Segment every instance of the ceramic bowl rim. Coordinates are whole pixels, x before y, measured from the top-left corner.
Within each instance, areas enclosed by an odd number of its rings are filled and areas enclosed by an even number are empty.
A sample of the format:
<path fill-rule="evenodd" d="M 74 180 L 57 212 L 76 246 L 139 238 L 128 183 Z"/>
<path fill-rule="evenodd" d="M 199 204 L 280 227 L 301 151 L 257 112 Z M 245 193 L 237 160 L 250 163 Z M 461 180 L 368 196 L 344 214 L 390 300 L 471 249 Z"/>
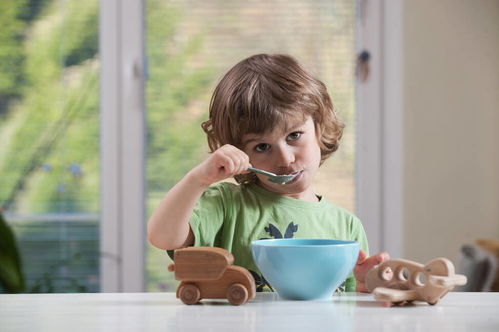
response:
<path fill-rule="evenodd" d="M 251 242 L 252 247 L 253 246 L 269 247 L 280 248 L 288 247 L 295 248 L 301 248 L 299 247 L 308 248 L 313 248 L 336 247 L 344 247 L 360 245 L 359 241 L 347 240 L 326 239 L 310 238 L 283 238 L 281 239 L 269 239 L 255 240 Z M 281 244 L 278 242 L 295 242 L 305 241 L 311 241 L 324 242 L 326 243 L 308 244 L 294 244 L 290 243 L 286 244 Z"/>

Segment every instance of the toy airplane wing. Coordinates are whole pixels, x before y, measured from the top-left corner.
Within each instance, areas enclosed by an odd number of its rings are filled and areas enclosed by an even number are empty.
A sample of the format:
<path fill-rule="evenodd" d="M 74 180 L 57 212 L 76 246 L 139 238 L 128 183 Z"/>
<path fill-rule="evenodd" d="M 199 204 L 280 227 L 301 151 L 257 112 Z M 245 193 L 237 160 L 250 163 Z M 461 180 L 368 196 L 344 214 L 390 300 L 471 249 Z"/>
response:
<path fill-rule="evenodd" d="M 430 276 L 429 281 L 435 285 L 441 287 L 451 287 L 464 285 L 468 282 L 466 276 L 457 274 L 449 277 L 434 276 Z"/>
<path fill-rule="evenodd" d="M 415 300 L 417 296 L 417 292 L 414 290 L 404 290 L 394 289 L 383 287 L 377 287 L 372 292 L 374 297 L 377 301 L 386 302 L 395 302 L 411 301 Z"/>

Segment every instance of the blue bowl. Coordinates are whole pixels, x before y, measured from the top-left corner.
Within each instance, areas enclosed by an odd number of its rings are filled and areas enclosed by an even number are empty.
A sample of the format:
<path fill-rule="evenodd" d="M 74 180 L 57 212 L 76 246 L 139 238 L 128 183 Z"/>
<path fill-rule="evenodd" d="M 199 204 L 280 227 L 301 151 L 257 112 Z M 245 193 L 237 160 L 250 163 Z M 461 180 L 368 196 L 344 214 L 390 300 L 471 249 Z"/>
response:
<path fill-rule="evenodd" d="M 354 241 L 347 241 L 324 239 L 269 239 L 252 241 L 252 252 L 254 261 L 264 277 L 283 299 L 302 300 L 311 300 L 331 297 L 333 293 L 349 275 L 352 271 L 357 261 L 359 250 L 359 243 Z"/>

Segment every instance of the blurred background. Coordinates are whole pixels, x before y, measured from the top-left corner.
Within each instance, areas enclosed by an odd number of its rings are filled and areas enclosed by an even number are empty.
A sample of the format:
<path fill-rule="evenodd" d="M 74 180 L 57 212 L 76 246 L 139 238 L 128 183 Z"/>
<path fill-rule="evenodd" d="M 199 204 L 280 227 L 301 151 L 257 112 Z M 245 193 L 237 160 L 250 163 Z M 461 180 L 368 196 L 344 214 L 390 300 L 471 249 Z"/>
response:
<path fill-rule="evenodd" d="M 4 291 L 37 292 L 97 292 L 101 290 L 100 258 L 101 200 L 100 113 L 99 0 L 3 0 L 0 6 L 0 204 L 6 227 L 2 227 L 0 264 L 11 267 L 24 277 L 24 282 L 17 282 L 9 275 L 2 286 Z M 399 157 L 402 165 L 402 255 L 422 263 L 436 257 L 448 257 L 458 265 L 467 256 L 466 266 L 473 268 L 474 248 L 462 252 L 463 245 L 480 242 L 489 254 L 498 251 L 499 230 L 499 0 L 402 1 L 401 86 L 403 151 Z M 205 120 L 212 91 L 223 74 L 242 58 L 259 53 L 290 53 L 325 83 L 346 129 L 340 149 L 322 167 L 315 186 L 317 193 L 352 211 L 356 211 L 356 165 L 356 87 L 364 82 L 356 77 L 360 69 L 355 37 L 362 11 L 370 1 L 334 0 L 199 1 L 147 0 L 144 4 L 144 34 L 147 71 L 145 86 L 146 149 L 144 178 L 146 186 L 144 226 L 149 215 L 167 190 L 191 168 L 206 157 L 208 149 L 200 123 Z M 166 270 L 169 260 L 165 253 L 148 245 L 144 238 L 145 272 L 144 291 L 174 291 L 177 284 Z M 16 243 L 19 255 L 14 260 L 5 258 L 9 243 Z M 369 112 L 369 104 L 362 111 Z"/>

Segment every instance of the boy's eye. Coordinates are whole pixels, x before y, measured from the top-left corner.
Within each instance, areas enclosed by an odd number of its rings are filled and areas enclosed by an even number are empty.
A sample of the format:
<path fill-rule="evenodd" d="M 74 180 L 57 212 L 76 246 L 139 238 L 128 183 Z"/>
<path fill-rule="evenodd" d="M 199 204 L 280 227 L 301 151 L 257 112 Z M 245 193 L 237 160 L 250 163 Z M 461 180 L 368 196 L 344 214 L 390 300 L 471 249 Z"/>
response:
<path fill-rule="evenodd" d="M 262 144 L 259 144 L 255 146 L 255 150 L 258 152 L 262 152 L 268 150 L 270 148 L 270 144 L 264 143 L 260 143 Z"/>
<path fill-rule="evenodd" d="M 288 141 L 291 141 L 296 140 L 300 138 L 302 134 L 301 132 L 294 132 L 290 134 L 289 134 L 287 138 Z"/>

